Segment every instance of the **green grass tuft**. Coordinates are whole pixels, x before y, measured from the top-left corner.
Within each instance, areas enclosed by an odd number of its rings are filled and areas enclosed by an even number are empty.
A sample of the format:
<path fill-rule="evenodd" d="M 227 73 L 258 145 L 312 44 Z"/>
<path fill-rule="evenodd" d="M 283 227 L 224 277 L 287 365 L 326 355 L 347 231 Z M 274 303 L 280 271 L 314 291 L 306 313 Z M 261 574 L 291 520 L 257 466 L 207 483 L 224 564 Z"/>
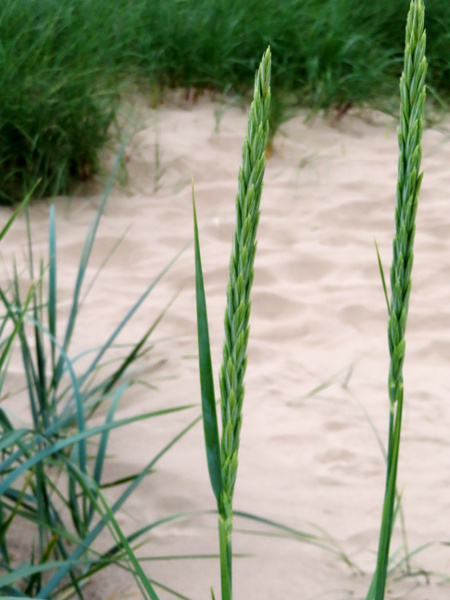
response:
<path fill-rule="evenodd" d="M 293 107 L 302 106 L 317 110 L 335 107 L 339 116 L 356 104 L 389 108 L 401 69 L 403 49 L 401 43 L 407 0 L 361 2 L 357 0 L 289 0 L 279 3 L 269 0 L 183 0 L 136 0 L 131 4 L 125 0 L 82 0 L 72 3 L 54 1 L 2 0 L 0 6 L 0 202 L 8 203 L 19 200 L 34 186 L 34 196 L 70 193 L 77 181 L 89 178 L 101 168 L 101 151 L 110 139 L 115 125 L 118 102 L 125 91 L 138 88 L 160 97 L 165 89 L 177 87 L 218 90 L 243 95 L 249 92 L 249 81 L 259 62 L 260 49 L 270 44 L 274 52 L 273 79 L 275 111 L 271 118 L 271 136 Z M 428 76 L 430 94 L 438 106 L 447 106 L 450 95 L 450 4 L 445 0 L 427 0 L 428 54 L 431 66 Z"/>

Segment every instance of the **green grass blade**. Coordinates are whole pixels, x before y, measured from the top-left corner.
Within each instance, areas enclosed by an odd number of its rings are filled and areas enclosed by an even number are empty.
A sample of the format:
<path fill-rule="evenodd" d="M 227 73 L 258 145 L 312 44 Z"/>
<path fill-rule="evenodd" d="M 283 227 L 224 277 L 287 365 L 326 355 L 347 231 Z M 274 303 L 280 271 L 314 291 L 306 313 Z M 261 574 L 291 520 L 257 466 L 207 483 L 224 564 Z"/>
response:
<path fill-rule="evenodd" d="M 36 389 L 40 410 L 40 415 L 44 427 L 48 427 L 50 423 L 50 414 L 48 402 L 48 397 L 46 375 L 46 358 L 43 337 L 39 324 L 43 322 L 39 307 L 42 307 L 42 289 L 43 267 L 41 262 L 40 272 L 40 276 L 35 288 L 36 292 L 33 296 L 34 331 L 35 347 L 34 349 L 37 368 L 37 374 Z M 30 357 L 31 360 L 31 352 Z"/>
<path fill-rule="evenodd" d="M 17 217 L 28 204 L 34 190 L 31 190 L 26 196 L 20 205 L 18 206 L 0 232 L 0 242 L 8 231 Z"/>
<path fill-rule="evenodd" d="M 186 596 L 163 584 L 152 579 L 153 580 L 151 580 L 154 586 L 159 588 L 164 591 L 168 592 L 170 594 L 174 597 L 180 600 L 191 600 L 193 599 Z"/>
<path fill-rule="evenodd" d="M 187 512 L 177 513 L 157 520 L 137 530 L 128 536 L 127 537 L 128 542 L 131 543 L 146 533 L 156 528 L 171 522 L 192 517 L 211 513 L 211 511 L 191 511 Z M 103 558 L 111 557 L 118 554 L 121 550 L 121 546 L 116 544 L 105 552 L 102 556 Z M 213 514 L 216 514 L 215 510 Z M 195 421 L 198 422 L 199 419 Z"/>
<path fill-rule="evenodd" d="M 262 525 L 266 525 L 271 528 L 281 532 L 281 534 L 286 535 L 303 543 L 309 544 L 325 550 L 342 559 L 350 568 L 356 567 L 348 555 L 344 551 L 337 542 L 326 530 L 312 523 L 310 525 L 316 529 L 321 535 L 317 535 L 293 528 L 282 523 L 243 511 L 234 510 L 233 514 L 238 517 L 253 521 Z"/>
<path fill-rule="evenodd" d="M 82 518 L 77 495 L 76 477 L 74 471 L 75 466 L 79 459 L 78 458 L 77 447 L 73 446 L 67 468 L 68 488 L 68 503 L 67 501 L 71 519 L 75 527 L 77 534 L 82 538 L 86 533 L 86 529 L 85 524 Z"/>
<path fill-rule="evenodd" d="M 381 259 L 378 246 L 376 241 L 375 239 L 375 244 L 379 269 L 380 275 L 382 282 L 383 289 L 386 302 L 387 305 L 388 315 L 390 315 L 390 307 L 387 289 L 384 273 L 384 272 Z"/>
<path fill-rule="evenodd" d="M 219 538 L 220 558 L 221 586 L 222 600 L 232 600 L 232 566 L 231 545 L 231 541 L 226 529 L 226 524 L 225 519 L 221 516 L 219 516 Z M 227 560 L 223 560 L 225 556 Z"/>
<path fill-rule="evenodd" d="M 194 189 L 192 189 L 193 203 L 195 249 L 195 273 L 198 339 L 200 380 L 203 418 L 203 425 L 208 469 L 211 485 L 218 504 L 222 491 L 222 483 L 220 449 L 215 395 L 214 388 L 208 326 L 206 302 L 202 269 L 199 238 L 195 205 Z"/>

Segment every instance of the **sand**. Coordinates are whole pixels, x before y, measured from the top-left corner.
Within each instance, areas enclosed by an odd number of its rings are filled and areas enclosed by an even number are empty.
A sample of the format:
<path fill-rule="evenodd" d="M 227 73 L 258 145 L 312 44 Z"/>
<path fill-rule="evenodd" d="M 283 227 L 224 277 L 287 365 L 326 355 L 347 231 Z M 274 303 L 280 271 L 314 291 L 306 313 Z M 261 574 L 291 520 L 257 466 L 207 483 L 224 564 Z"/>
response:
<path fill-rule="evenodd" d="M 377 436 L 385 443 L 388 422 L 386 310 L 374 243 L 376 238 L 387 276 L 391 260 L 397 163 L 396 120 L 374 112 L 354 112 L 337 122 L 319 116 L 305 124 L 305 113 L 289 121 L 278 131 L 265 176 L 253 296 L 245 406 L 234 508 L 319 536 L 329 547 L 340 548 L 354 564 L 351 569 L 339 555 L 295 539 L 248 534 L 259 527 L 248 519 L 236 518 L 235 553 L 248 555 L 234 560 L 235 599 L 312 598 L 363 599 L 374 568 L 384 484 L 384 461 Z M 193 104 L 173 98 L 164 107 L 152 111 L 141 98 L 134 117 L 135 133 L 127 148 L 128 184 L 114 187 L 104 212 L 87 277 L 88 283 L 121 236 L 125 237 L 100 274 L 81 311 L 70 356 L 102 343 L 142 292 L 193 237 L 191 183 L 194 179 L 215 374 L 220 365 L 227 270 L 232 237 L 237 174 L 246 119 L 245 108 L 221 105 L 203 97 Z M 450 540 L 450 402 L 450 285 L 449 136 L 436 128 L 425 130 L 423 166 L 425 173 L 419 206 L 405 368 L 405 402 L 399 474 L 409 551 L 428 543 Z M 136 387 L 125 395 L 118 416 L 122 417 L 167 407 L 195 404 L 190 410 L 141 422 L 111 434 L 106 481 L 138 471 L 200 412 L 195 312 L 193 247 L 191 243 L 150 295 L 120 339 L 125 343 L 137 340 L 170 301 L 174 302 L 152 336 L 154 347 L 140 363 L 141 379 L 155 387 Z M 125 506 L 118 520 L 127 532 L 177 512 L 214 510 L 205 461 L 201 424 L 197 425 L 170 450 Z M 68 313 L 82 244 L 100 201 L 100 192 L 56 200 L 60 337 Z M 178 520 L 152 530 L 139 554 L 148 557 L 218 553 L 215 515 L 205 514 Z M 211 584 L 220 596 L 217 558 L 144 562 L 145 570 L 155 579 L 196 600 L 209 600 Z M 388 597 L 415 600 L 440 600 L 450 595 L 440 576 L 419 576 L 390 584 Z M 111 571 L 89 588 L 87 599 L 139 597 L 136 586 L 118 571 Z M 25 225 L 21 218 L 2 243 L 2 279 L 11 273 L 12 254 L 24 265 Z M 450 575 L 450 552 L 444 546 L 433 546 L 413 558 L 413 567 Z M 46 256 L 49 202 L 34 203 L 31 212 L 35 255 Z M 5 391 L 17 390 L 23 382 L 18 360 L 12 364 Z M 19 404 L 9 406 L 15 419 L 26 418 Z M 401 534 L 397 531 L 391 548 L 402 552 Z M 161 590 L 161 600 L 173 597 Z"/>

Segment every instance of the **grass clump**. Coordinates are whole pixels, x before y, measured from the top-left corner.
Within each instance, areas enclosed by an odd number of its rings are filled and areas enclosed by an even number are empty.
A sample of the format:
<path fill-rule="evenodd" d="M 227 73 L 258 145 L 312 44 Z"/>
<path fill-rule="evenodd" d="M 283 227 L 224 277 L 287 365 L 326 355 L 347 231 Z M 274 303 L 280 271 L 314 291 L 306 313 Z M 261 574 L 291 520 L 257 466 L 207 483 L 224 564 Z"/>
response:
<path fill-rule="evenodd" d="M 0 586 L 3 596 L 52 599 L 75 597 L 84 599 L 83 589 L 96 573 L 110 565 L 121 567 L 135 578 L 144 598 L 158 600 L 153 586 L 136 558 L 133 547 L 142 535 L 164 521 L 152 523 L 126 537 L 117 520 L 117 513 L 159 460 L 199 419 L 189 424 L 150 460 L 140 472 L 121 479 L 104 482 L 104 471 L 109 440 L 112 430 L 143 420 L 189 408 L 185 406 L 117 419 L 117 412 L 124 394 L 138 382 L 133 375 L 133 366 L 149 350 L 148 341 L 164 312 L 144 331 L 140 340 L 120 359 L 110 360 L 116 339 L 133 315 L 155 287 L 170 265 L 151 282 L 104 343 L 98 348 L 73 357 L 70 347 L 81 305 L 80 296 L 101 215 L 120 160 L 119 156 L 95 218 L 82 249 L 69 318 L 64 331 L 58 333 L 57 251 L 54 209 L 50 209 L 48 262 L 40 264 L 39 271 L 35 271 L 29 222 L 29 265 L 31 285 L 24 298 L 17 271 L 10 285 L 0 288 L 1 313 L 0 320 Z M 22 358 L 25 393 L 29 405 L 28 416 L 17 426 L 8 408 L 3 392 L 14 346 Z M 26 533 L 26 548 L 18 558 L 14 548 L 18 528 Z M 99 551 L 96 541 L 105 530 L 109 530 L 112 540 L 109 548 Z M 119 487 L 115 502 L 110 505 L 104 494 L 104 488 Z M 89 421 L 101 406 L 104 412 L 100 424 L 92 425 Z M 0 240 L 13 220 L 14 215 L 0 235 Z"/>
<path fill-rule="evenodd" d="M 71 192 L 74 181 L 85 180 L 100 170 L 100 153 L 110 138 L 110 129 L 115 117 L 119 88 L 117 82 L 113 84 L 111 70 L 101 63 L 105 57 L 97 54 L 98 32 L 94 35 L 97 23 L 87 21 L 82 2 L 69 5 L 49 1 L 31 2 L 24 0 L 5 0 L 0 6 L 0 86 L 2 90 L 0 102 L 0 203 L 15 202 L 33 187 L 35 196 L 66 194 Z"/>

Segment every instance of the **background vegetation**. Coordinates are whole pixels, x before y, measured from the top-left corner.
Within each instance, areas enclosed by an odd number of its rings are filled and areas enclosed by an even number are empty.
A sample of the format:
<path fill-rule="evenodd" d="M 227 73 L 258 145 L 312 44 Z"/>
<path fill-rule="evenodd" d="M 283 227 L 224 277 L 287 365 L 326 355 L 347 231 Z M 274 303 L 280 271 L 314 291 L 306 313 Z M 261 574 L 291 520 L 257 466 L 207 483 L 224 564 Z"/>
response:
<path fill-rule="evenodd" d="M 352 105 L 366 104 L 389 110 L 389 100 L 397 95 L 403 55 L 405 17 L 409 4 L 408 0 L 360 2 L 356 0 L 248 0 L 90 0 L 62 3 L 55 0 L 3 0 L 0 9 L 0 201 L 10 202 L 21 197 L 40 179 L 34 195 L 49 195 L 70 192 L 73 181 L 87 179 L 99 169 L 101 151 L 113 133 L 119 98 L 133 84 L 153 90 L 152 98 L 160 98 L 166 87 L 193 87 L 246 95 L 263 51 L 270 43 L 273 55 L 273 84 L 272 129 L 282 121 L 288 108 L 297 105 L 317 109 L 336 107 L 338 116 Z M 450 4 L 445 0 L 427 0 L 428 53 L 430 68 L 428 79 L 429 97 L 439 105 L 445 104 L 450 94 Z"/>

